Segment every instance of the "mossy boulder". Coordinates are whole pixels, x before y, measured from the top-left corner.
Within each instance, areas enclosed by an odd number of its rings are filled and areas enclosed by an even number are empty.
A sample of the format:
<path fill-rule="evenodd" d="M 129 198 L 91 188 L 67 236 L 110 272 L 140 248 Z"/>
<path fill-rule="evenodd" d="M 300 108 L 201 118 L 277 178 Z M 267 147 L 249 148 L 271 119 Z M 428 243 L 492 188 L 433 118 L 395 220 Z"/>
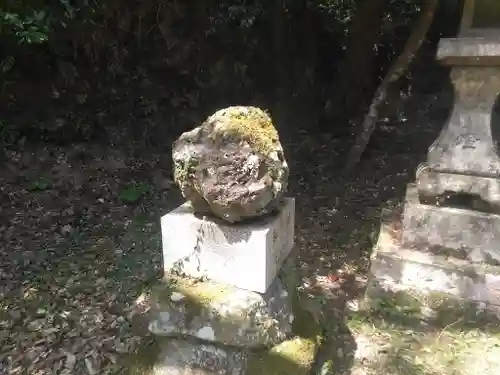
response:
<path fill-rule="evenodd" d="M 218 111 L 209 117 L 198 127 L 182 134 L 173 146 L 174 178 L 183 195 L 192 205 L 195 212 L 203 214 L 211 214 L 229 222 L 237 222 L 267 214 L 275 210 L 287 187 L 289 170 L 277 132 L 269 115 L 264 111 L 256 107 L 232 106 Z"/>

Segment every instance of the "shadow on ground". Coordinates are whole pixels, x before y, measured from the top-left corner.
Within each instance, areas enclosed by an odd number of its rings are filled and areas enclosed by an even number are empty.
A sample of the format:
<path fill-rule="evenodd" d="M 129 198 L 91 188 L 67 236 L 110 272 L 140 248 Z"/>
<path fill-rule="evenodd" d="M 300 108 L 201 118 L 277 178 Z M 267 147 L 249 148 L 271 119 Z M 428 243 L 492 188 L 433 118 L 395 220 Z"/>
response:
<path fill-rule="evenodd" d="M 143 313 L 136 303 L 145 287 L 157 280 L 162 269 L 159 218 L 182 201 L 172 181 L 169 152 L 164 146 L 157 149 L 131 147 L 122 149 L 84 144 L 63 147 L 27 144 L 15 151 L 7 151 L 0 173 L 0 234 L 4 245 L 0 250 L 0 370 L 12 374 L 30 373 L 55 374 L 64 369 L 67 374 L 110 373 L 120 370 L 120 358 L 142 342 L 143 333 L 132 330 L 134 318 Z M 346 304 L 363 290 L 371 249 L 376 240 L 381 207 L 397 208 L 401 206 L 406 184 L 413 180 L 417 164 L 423 161 L 428 147 L 436 137 L 448 115 L 452 99 L 449 87 L 440 85 L 447 72 L 434 62 L 436 40 L 432 39 L 413 67 L 413 92 L 407 99 L 398 97 L 390 102 L 388 108 L 398 108 L 381 121 L 361 162 L 350 176 L 341 175 L 350 143 L 355 138 L 335 133 L 340 124 L 320 124 L 323 130 L 311 130 L 310 125 L 318 115 L 301 109 L 300 98 L 283 101 L 278 109 L 268 106 L 279 129 L 291 170 L 289 194 L 296 197 L 296 239 L 299 250 L 297 265 L 309 276 L 305 282 L 311 290 L 311 298 L 321 302 L 323 319 L 328 323 L 327 333 L 330 338 L 321 349 L 319 368 L 330 361 L 333 373 L 344 373 L 352 367 L 356 344 L 345 316 Z M 426 86 L 423 80 L 435 83 Z"/>

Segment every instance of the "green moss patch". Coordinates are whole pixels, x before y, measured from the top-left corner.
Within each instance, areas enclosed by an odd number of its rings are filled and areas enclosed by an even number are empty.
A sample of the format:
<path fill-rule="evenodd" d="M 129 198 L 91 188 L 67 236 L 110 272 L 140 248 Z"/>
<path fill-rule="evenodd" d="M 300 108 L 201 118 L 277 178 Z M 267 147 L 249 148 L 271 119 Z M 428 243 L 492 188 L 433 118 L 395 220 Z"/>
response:
<path fill-rule="evenodd" d="M 154 298 L 159 308 L 168 310 L 169 306 L 178 305 L 183 305 L 187 313 L 187 319 L 193 318 L 209 307 L 214 302 L 227 296 L 234 289 L 230 286 L 207 282 L 199 282 L 194 279 L 171 276 L 154 287 L 153 292 Z M 171 297 L 177 292 L 183 296 L 181 299 L 175 300 Z"/>
<path fill-rule="evenodd" d="M 211 303 L 216 301 L 228 295 L 233 289 L 231 286 L 208 282 L 199 282 L 193 279 L 172 276 L 167 279 L 155 287 L 155 294 L 160 305 L 172 303 L 172 295 L 175 293 L 180 293 L 185 297 L 177 302 L 193 301 L 202 306 L 206 307 Z"/>
<path fill-rule="evenodd" d="M 266 154 L 275 148 L 279 141 L 278 133 L 272 122 L 271 117 L 264 111 L 255 107 L 229 107 L 213 115 L 210 119 L 217 119 L 220 127 L 218 131 L 218 135 L 223 136 L 228 136 L 236 139 L 240 139 L 246 141 L 253 148 L 257 151 Z"/>

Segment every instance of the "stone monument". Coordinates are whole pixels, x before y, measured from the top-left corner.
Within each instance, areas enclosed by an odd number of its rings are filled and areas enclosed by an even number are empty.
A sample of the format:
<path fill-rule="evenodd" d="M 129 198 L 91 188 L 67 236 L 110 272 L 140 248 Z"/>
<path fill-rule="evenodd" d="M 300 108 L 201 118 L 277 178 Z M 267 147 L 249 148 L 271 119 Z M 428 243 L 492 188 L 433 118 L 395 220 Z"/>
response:
<path fill-rule="evenodd" d="M 451 78 L 455 93 L 454 106 L 447 122 L 428 152 L 427 161 L 418 168 L 415 182 L 408 186 L 403 215 L 401 238 L 390 237 L 387 225 L 383 224 L 379 240 L 372 258 L 371 279 L 367 292 L 368 297 L 381 297 L 387 293 L 406 297 L 396 298 L 398 302 L 405 303 L 421 301 L 422 313 L 435 316 L 444 305 L 460 307 L 475 314 L 479 311 L 495 313 L 500 310 L 500 162 L 499 145 L 500 123 L 495 122 L 494 110 L 500 90 L 500 3 L 496 0 L 465 0 L 458 37 L 441 39 L 436 56 L 442 63 L 451 67 Z"/>
<path fill-rule="evenodd" d="M 153 316 L 149 326 L 157 341 L 157 354 L 148 372 L 152 375 L 200 375 L 305 374 L 313 363 L 319 343 L 319 326 L 309 313 L 302 308 L 297 291 L 298 278 L 291 253 L 294 243 L 294 199 L 285 196 L 289 171 L 278 135 L 268 114 L 255 107 L 234 106 L 217 111 L 198 127 L 181 135 L 173 145 L 174 178 L 187 202 L 162 217 L 161 222 L 165 277 L 153 290 L 151 297 Z"/>

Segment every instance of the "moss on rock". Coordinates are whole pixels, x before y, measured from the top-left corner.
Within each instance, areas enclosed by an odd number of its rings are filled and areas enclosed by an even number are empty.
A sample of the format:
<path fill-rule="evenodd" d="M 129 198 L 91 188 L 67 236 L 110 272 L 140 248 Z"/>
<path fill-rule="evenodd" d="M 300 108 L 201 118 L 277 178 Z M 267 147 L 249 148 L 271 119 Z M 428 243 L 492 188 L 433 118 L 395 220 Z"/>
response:
<path fill-rule="evenodd" d="M 228 295 L 232 290 L 230 286 L 215 283 L 203 282 L 198 282 L 193 279 L 180 277 L 171 276 L 167 280 L 156 286 L 154 293 L 159 310 L 167 309 L 174 304 L 182 304 L 186 312 L 186 317 L 188 321 L 201 313 L 202 310 L 209 308 L 210 304 Z M 175 294 L 179 294 L 179 299 L 176 301 Z"/>
<path fill-rule="evenodd" d="M 295 305 L 294 312 L 293 332 L 295 336 L 271 348 L 253 352 L 249 359 L 246 375 L 304 375 L 309 373 L 315 361 L 316 355 L 323 340 L 323 329 L 319 322 L 316 321 L 313 314 L 297 305 Z"/>
<path fill-rule="evenodd" d="M 172 150 L 174 180 L 179 187 L 183 196 L 190 202 L 194 211 L 201 214 L 209 214 L 230 223 L 234 223 L 265 215 L 274 211 L 286 189 L 288 184 L 289 170 L 279 138 L 278 133 L 272 122 L 271 117 L 264 111 L 256 107 L 246 106 L 232 106 L 218 111 L 211 115 L 199 126 L 183 134 L 174 142 Z"/>
<path fill-rule="evenodd" d="M 180 293 L 187 299 L 194 301 L 203 306 L 208 306 L 212 302 L 216 301 L 230 293 L 233 288 L 229 286 L 222 284 L 206 282 L 200 282 L 194 279 L 174 276 L 170 276 L 167 280 L 160 285 L 158 285 L 156 290 L 159 303 L 170 303 L 172 300 L 172 293 Z"/>
<path fill-rule="evenodd" d="M 206 124 L 215 123 L 216 137 L 225 137 L 227 136 L 245 141 L 253 148 L 257 151 L 263 154 L 267 154 L 275 149 L 279 142 L 279 138 L 278 133 L 272 122 L 271 117 L 264 111 L 256 107 L 251 107 L 233 106 L 218 111 L 207 119 Z"/>

